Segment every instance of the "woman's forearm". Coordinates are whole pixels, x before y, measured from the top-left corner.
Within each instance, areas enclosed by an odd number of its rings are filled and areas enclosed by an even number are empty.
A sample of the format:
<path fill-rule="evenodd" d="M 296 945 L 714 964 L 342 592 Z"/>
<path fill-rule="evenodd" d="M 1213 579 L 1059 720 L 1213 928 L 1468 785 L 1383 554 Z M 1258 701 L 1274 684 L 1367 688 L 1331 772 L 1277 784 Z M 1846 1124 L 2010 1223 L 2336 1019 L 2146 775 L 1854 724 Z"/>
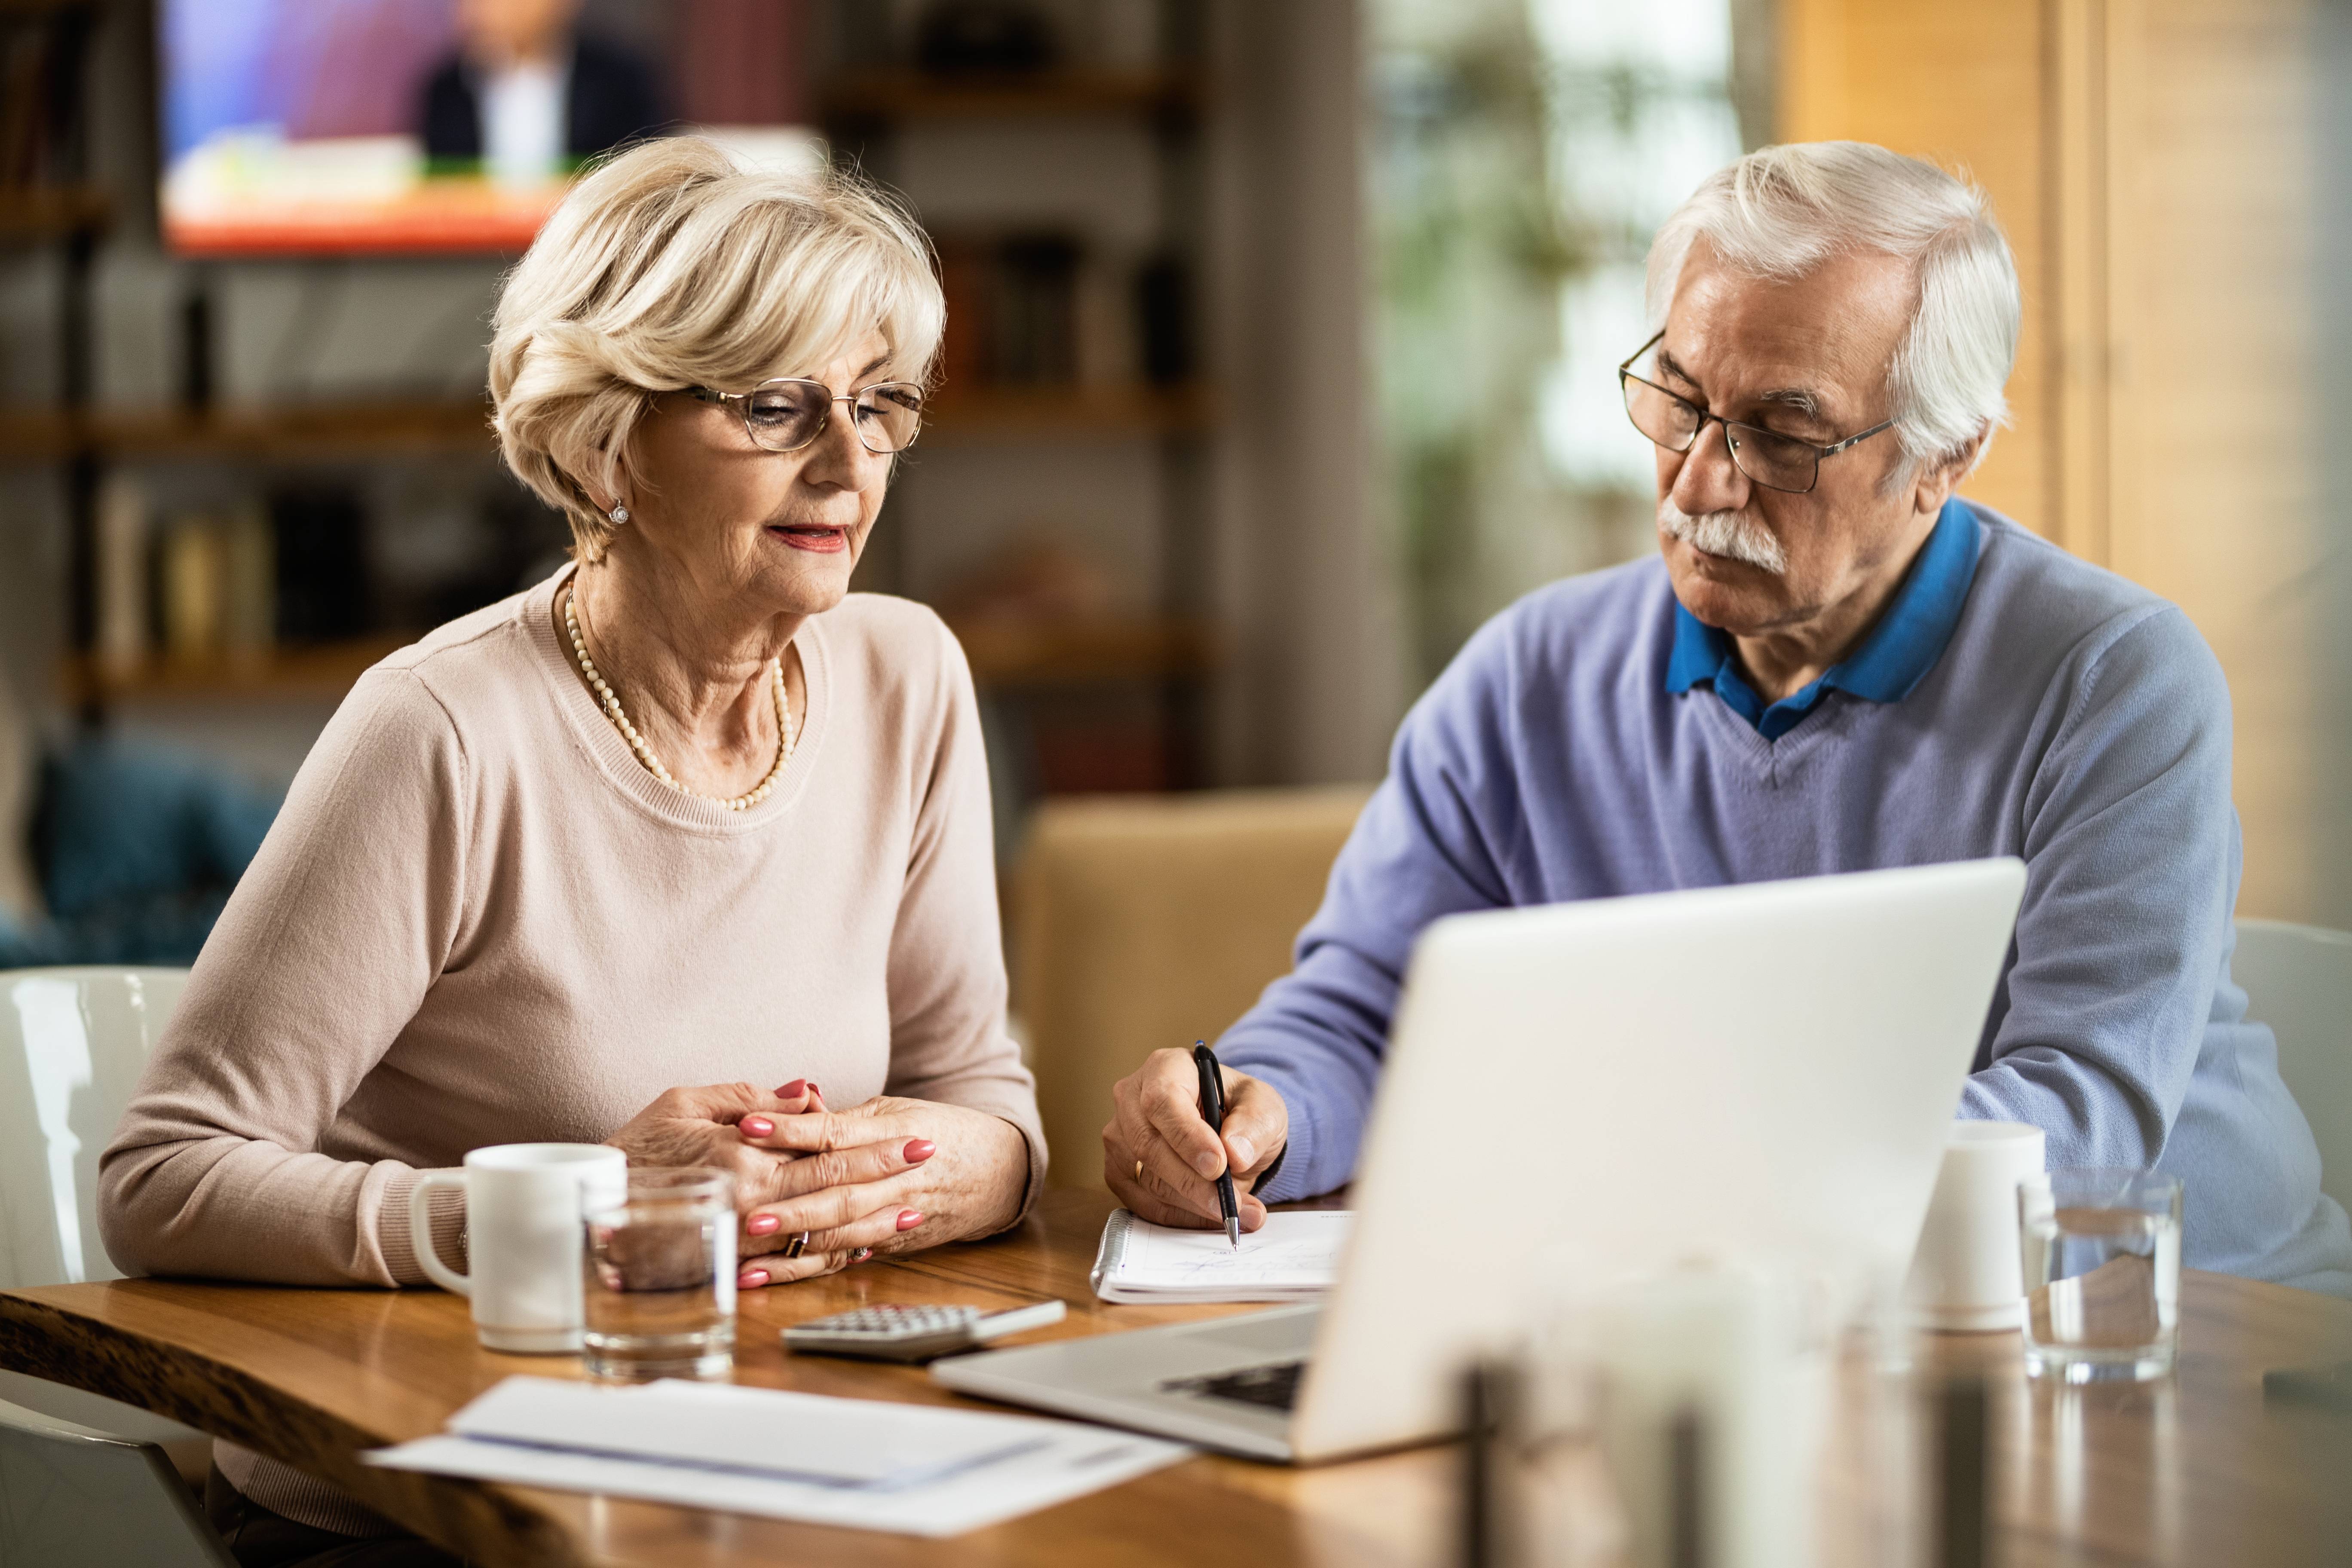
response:
<path fill-rule="evenodd" d="M 135 1274 L 183 1275 L 316 1286 L 420 1284 L 425 1280 L 409 1240 L 408 1197 L 418 1173 L 397 1161 L 350 1162 L 315 1153 L 296 1153 L 257 1140 L 216 1136 L 116 1145 L 100 1173 L 100 1228 L 109 1255 L 118 1267 Z M 434 1237 L 444 1258 L 461 1264 L 462 1199 L 456 1192 L 435 1194 Z"/>

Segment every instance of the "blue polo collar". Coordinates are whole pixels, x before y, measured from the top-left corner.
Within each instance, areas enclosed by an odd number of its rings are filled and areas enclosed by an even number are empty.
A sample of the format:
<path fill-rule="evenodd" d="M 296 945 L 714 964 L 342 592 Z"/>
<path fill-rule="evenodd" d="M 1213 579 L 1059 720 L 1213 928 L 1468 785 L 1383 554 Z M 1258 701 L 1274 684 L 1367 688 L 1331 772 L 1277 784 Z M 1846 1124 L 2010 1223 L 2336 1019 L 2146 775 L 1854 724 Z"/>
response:
<path fill-rule="evenodd" d="M 1675 604 L 1675 635 L 1666 675 L 1666 690 L 1680 694 L 1703 682 L 1769 742 L 1780 738 L 1811 713 L 1832 689 L 1874 703 L 1904 700 L 1935 665 L 1958 620 L 1978 563 L 1980 533 L 1972 511 L 1956 497 L 1946 502 L 1932 533 L 1878 623 L 1850 655 L 1798 692 L 1767 706 L 1740 672 L 1730 637 Z"/>

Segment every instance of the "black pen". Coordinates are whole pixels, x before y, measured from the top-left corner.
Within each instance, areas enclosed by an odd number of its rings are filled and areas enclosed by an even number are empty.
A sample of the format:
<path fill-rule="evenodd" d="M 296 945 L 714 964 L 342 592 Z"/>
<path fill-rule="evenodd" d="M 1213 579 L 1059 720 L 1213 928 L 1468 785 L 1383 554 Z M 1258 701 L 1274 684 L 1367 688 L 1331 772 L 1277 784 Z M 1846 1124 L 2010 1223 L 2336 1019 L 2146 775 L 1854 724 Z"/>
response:
<path fill-rule="evenodd" d="M 1211 1130 L 1222 1136 L 1223 1111 L 1221 1068 L 1213 1052 L 1202 1041 L 1196 1041 L 1193 1056 L 1200 1080 L 1200 1100 L 1202 1115 Z M 1226 1234 L 1234 1249 L 1238 1250 L 1240 1230 L 1237 1201 L 1229 1160 L 1225 1171 L 1216 1178 L 1215 1186 Z"/>

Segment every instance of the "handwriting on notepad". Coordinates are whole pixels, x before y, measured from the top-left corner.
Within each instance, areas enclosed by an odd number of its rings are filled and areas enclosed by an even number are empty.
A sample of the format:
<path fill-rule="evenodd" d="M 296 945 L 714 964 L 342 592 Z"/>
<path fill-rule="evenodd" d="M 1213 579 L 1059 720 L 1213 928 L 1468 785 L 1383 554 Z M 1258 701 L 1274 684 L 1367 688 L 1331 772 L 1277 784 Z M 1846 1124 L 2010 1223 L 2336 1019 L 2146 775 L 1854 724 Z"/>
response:
<path fill-rule="evenodd" d="M 1141 1272 L 1171 1283 L 1206 1278 L 1262 1280 L 1329 1273 L 1336 1266 L 1336 1247 L 1322 1237 L 1264 1237 L 1258 1235 L 1245 1236 L 1237 1253 L 1219 1232 L 1156 1240 Z"/>
<path fill-rule="evenodd" d="M 1339 1211 L 1311 1211 L 1269 1215 L 1263 1228 L 1244 1236 L 1239 1252 L 1233 1250 L 1221 1232 L 1187 1231 L 1140 1224 L 1134 1226 L 1119 1272 L 1120 1282 L 1137 1287 L 1175 1289 L 1208 1283 L 1307 1286 L 1328 1283 L 1335 1277 L 1351 1215 Z"/>

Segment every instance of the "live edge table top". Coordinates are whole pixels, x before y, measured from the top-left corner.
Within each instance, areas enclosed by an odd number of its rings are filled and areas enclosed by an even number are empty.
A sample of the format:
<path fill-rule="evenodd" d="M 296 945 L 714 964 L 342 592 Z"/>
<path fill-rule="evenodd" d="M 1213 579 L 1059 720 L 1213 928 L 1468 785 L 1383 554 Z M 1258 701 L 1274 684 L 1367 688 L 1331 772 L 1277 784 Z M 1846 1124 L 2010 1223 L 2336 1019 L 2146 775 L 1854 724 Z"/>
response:
<path fill-rule="evenodd" d="M 478 1347 L 464 1300 L 436 1290 L 324 1290 L 147 1279 L 0 1291 L 0 1363 L 151 1409 L 304 1468 L 482 1564 L 1438 1564 L 1453 1561 L 1454 1451 L 1441 1446 L 1303 1470 L 1204 1456 L 1118 1487 L 945 1542 L 364 1468 L 360 1451 L 437 1432 L 453 1411 L 506 1375 L 579 1376 L 577 1358 L 504 1356 Z M 2263 1372 L 2352 1358 L 2352 1302 L 2194 1271 L 2184 1277 L 2181 1366 L 2173 1380 L 2136 1387 L 2055 1390 L 2022 1380 L 2014 1334 L 1933 1340 L 1933 1360 L 1982 1368 L 1993 1386 L 1995 1561 L 2008 1564 L 2352 1563 L 2352 1419 L 2263 1397 Z M 1067 1320 L 1013 1342 L 1086 1335 L 1253 1309 L 1108 1305 L 1093 1298 L 1087 1277 L 1111 1200 L 1099 1193 L 1052 1190 L 1025 1224 L 1006 1237 L 872 1264 L 819 1281 L 744 1294 L 739 1321 L 737 1382 L 822 1394 L 959 1404 L 919 1369 L 786 1354 L 777 1334 L 785 1324 L 867 1304 L 1068 1302 Z M 1847 1375 L 1823 1474 L 1831 1511 L 1867 1512 L 1877 1468 L 1854 1436 L 1864 1398 Z M 1862 1563 L 1869 1531 L 1824 1529 L 1824 1559 Z"/>

